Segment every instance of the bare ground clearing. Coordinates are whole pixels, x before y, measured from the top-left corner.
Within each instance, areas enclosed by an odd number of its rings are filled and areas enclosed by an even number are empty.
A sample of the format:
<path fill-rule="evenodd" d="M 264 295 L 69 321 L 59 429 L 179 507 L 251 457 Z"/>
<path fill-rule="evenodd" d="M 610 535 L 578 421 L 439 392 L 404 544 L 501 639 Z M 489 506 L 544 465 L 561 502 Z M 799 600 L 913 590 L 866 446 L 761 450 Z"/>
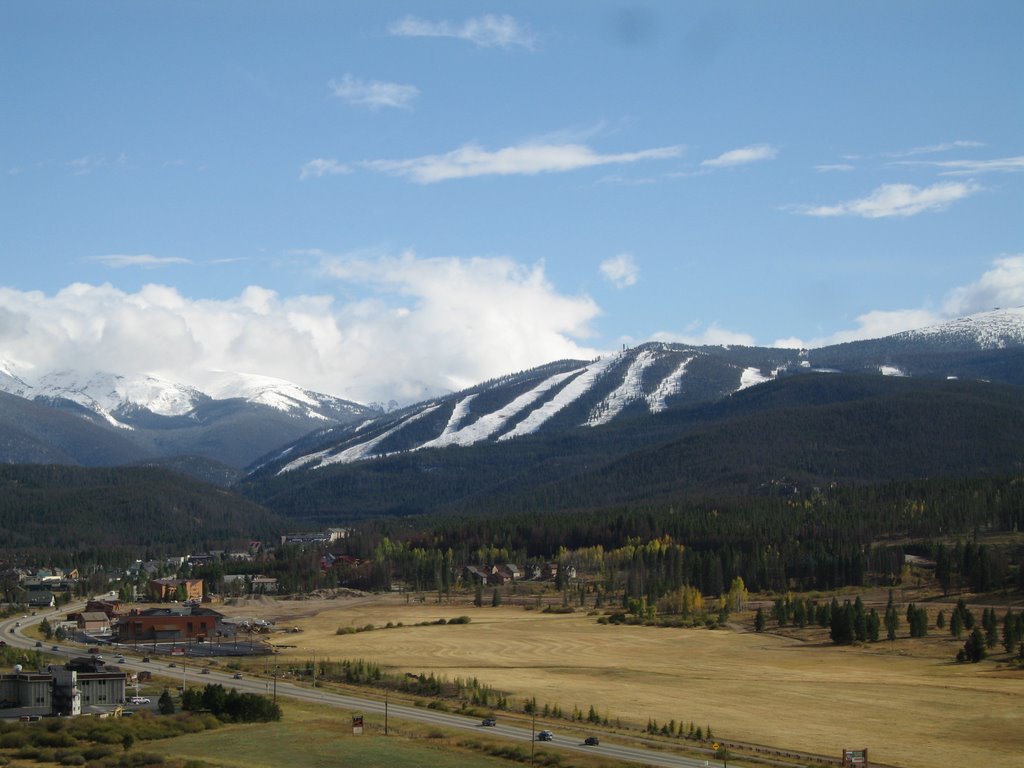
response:
<path fill-rule="evenodd" d="M 906 640 L 847 649 L 766 634 L 598 625 L 593 616 L 545 614 L 511 607 L 475 608 L 469 605 L 406 604 L 398 595 L 381 597 L 227 606 L 225 612 L 260 616 L 302 629 L 298 635 L 272 635 L 272 641 L 296 645 L 282 650 L 278 659 L 369 659 L 396 671 L 478 679 L 521 700 L 530 696 L 571 713 L 573 706 L 642 726 L 650 717 L 661 723 L 672 719 L 712 727 L 718 737 L 837 755 L 842 747 L 870 747 L 874 760 L 910 768 L 956 763 L 980 764 L 995 768 L 1017 768 L 1024 753 L 1024 674 L 991 663 L 960 665 L 951 662 L 957 643 L 934 636 L 922 642 Z M 373 625 L 381 628 L 388 622 L 405 626 L 337 636 L 337 627 Z M 473 623 L 453 626 L 413 625 L 468 614 Z"/>

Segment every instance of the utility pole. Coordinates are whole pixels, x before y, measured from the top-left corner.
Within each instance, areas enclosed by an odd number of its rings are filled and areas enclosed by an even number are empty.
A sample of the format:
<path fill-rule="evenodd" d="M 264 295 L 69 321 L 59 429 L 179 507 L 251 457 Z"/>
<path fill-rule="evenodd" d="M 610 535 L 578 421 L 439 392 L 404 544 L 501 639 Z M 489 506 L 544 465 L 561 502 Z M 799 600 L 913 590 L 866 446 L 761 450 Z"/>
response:
<path fill-rule="evenodd" d="M 388 734 L 388 689 L 385 689 L 385 736 L 389 735 Z"/>

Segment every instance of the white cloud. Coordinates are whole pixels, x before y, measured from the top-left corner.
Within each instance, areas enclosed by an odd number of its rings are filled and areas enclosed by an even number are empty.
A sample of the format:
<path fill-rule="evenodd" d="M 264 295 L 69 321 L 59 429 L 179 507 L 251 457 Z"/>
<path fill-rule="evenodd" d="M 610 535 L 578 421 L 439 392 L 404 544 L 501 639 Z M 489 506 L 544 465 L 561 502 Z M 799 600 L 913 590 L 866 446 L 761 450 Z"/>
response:
<path fill-rule="evenodd" d="M 807 340 L 789 338 L 776 340 L 773 346 L 788 347 L 817 347 L 846 342 L 882 337 L 909 330 L 935 325 L 968 315 L 988 311 L 997 307 L 1013 307 L 1024 306 L 1024 253 L 997 258 L 988 270 L 976 281 L 950 290 L 939 307 L 889 310 L 873 310 L 856 317 L 856 326 L 825 337 Z"/>
<path fill-rule="evenodd" d="M 847 163 L 840 163 L 838 164 L 824 164 L 815 166 L 816 170 L 820 172 L 847 172 L 855 170 L 855 166 Z"/>
<path fill-rule="evenodd" d="M 415 86 L 381 81 L 363 81 L 347 73 L 339 81 L 333 80 L 328 84 L 334 95 L 354 105 L 368 107 L 375 110 L 384 107 L 411 109 L 411 103 L 420 92 Z"/>
<path fill-rule="evenodd" d="M 754 337 L 749 334 L 727 330 L 713 323 L 701 330 L 699 325 L 694 325 L 685 332 L 681 333 L 671 332 L 656 332 L 650 340 L 693 345 L 749 346 L 756 345 Z"/>
<path fill-rule="evenodd" d="M 947 295 L 943 307 L 944 313 L 951 318 L 988 310 L 998 307 L 1013 307 L 1024 306 L 1024 253 L 1002 257 L 994 261 L 993 266 L 975 282 L 956 288 Z"/>
<path fill-rule="evenodd" d="M 679 145 L 619 154 L 599 154 L 583 144 L 528 144 L 503 148 L 495 151 L 488 151 L 474 144 L 469 144 L 442 155 L 431 155 L 404 160 L 377 160 L 363 162 L 364 167 L 381 172 L 410 178 L 417 183 L 428 184 L 453 179 L 490 175 L 530 175 L 553 172 L 565 172 L 588 167 L 679 157 L 683 150 Z"/>
<path fill-rule="evenodd" d="M 562 295 L 546 280 L 542 264 L 528 267 L 506 259 L 421 258 L 409 252 L 397 257 L 323 257 L 323 276 L 346 284 L 339 294 L 358 293 L 360 298 L 343 300 L 331 295 L 283 297 L 271 290 L 252 285 L 236 297 L 222 300 L 192 299 L 167 286 L 149 285 L 132 294 L 108 285 L 73 284 L 53 295 L 0 287 L 0 361 L 12 361 L 29 376 L 58 368 L 153 374 L 203 387 L 215 371 L 249 372 L 289 380 L 312 389 L 364 402 L 395 399 L 406 403 L 562 358 L 592 359 L 601 352 L 581 345 L 600 309 L 590 297 Z"/>
<path fill-rule="evenodd" d="M 974 148 L 985 146 L 983 142 L 971 140 L 955 140 L 953 141 L 930 145 L 915 147 L 908 150 L 887 153 L 883 156 L 894 157 L 901 157 L 925 154 L 932 154 L 950 151 L 955 149 Z"/>
<path fill-rule="evenodd" d="M 106 161 L 104 157 L 95 155 L 88 155 L 71 160 L 67 164 L 73 175 L 87 175 L 104 165 Z"/>
<path fill-rule="evenodd" d="M 777 148 L 767 144 L 758 144 L 728 151 L 716 157 L 702 161 L 701 166 L 713 168 L 732 167 L 759 161 L 774 159 L 778 154 Z"/>
<path fill-rule="evenodd" d="M 899 161 L 893 165 L 922 165 L 942 169 L 940 175 L 946 176 L 963 175 L 975 175 L 983 173 L 1005 173 L 1024 172 L 1024 155 L 1011 157 L 985 160 L 918 161 Z"/>
<path fill-rule="evenodd" d="M 97 261 L 114 268 L 139 267 L 151 269 L 169 265 L 182 264 L 192 264 L 190 259 L 179 257 L 161 257 L 149 254 L 109 254 L 91 257 L 91 260 Z"/>
<path fill-rule="evenodd" d="M 466 40 L 480 47 L 496 47 L 509 48 L 517 46 L 532 50 L 534 45 L 534 37 L 527 27 L 509 15 L 487 15 L 467 19 L 460 24 L 447 21 L 428 21 L 410 15 L 393 22 L 388 29 L 392 35 L 408 37 L 442 37 Z"/>
<path fill-rule="evenodd" d="M 942 182 L 922 188 L 907 184 L 883 184 L 866 197 L 843 202 L 828 206 L 794 206 L 789 209 L 802 214 L 819 217 L 856 216 L 865 218 L 906 217 L 929 211 L 941 211 L 952 203 L 976 193 L 981 187 L 973 183 Z"/>
<path fill-rule="evenodd" d="M 351 168 L 344 164 L 340 163 L 336 159 L 319 158 L 315 158 L 302 166 L 299 177 L 301 181 L 310 178 L 319 178 L 326 175 L 339 175 L 348 174 L 352 172 Z"/>
<path fill-rule="evenodd" d="M 638 276 L 638 267 L 632 254 L 628 253 L 622 253 L 604 260 L 600 265 L 599 269 L 603 276 L 617 288 L 621 289 L 636 284 Z"/>

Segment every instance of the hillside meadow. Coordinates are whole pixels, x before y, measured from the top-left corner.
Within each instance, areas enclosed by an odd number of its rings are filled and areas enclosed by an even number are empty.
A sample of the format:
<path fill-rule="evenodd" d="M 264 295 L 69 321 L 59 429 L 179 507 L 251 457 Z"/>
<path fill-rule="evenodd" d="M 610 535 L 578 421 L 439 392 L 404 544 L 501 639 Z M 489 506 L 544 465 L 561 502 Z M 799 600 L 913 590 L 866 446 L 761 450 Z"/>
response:
<path fill-rule="evenodd" d="M 431 673 L 448 678 L 472 678 L 510 695 L 516 704 L 535 696 L 539 706 L 558 705 L 565 712 L 592 707 L 611 721 L 641 727 L 650 719 L 710 725 L 716 737 L 839 756 L 842 747 L 869 747 L 873 761 L 912 768 L 954 763 L 982 764 L 992 768 L 1018 768 L 1024 748 L 1024 673 L 998 661 L 961 665 L 951 661 L 960 643 L 935 630 L 924 640 L 899 639 L 860 647 L 834 647 L 821 631 L 807 631 L 799 637 L 743 631 L 744 627 L 713 630 L 600 625 L 587 613 L 552 614 L 511 606 L 477 608 L 468 604 L 406 603 L 401 595 L 309 601 L 266 601 L 223 607 L 229 615 L 262 617 L 302 631 L 272 634 L 271 641 L 280 646 L 274 664 L 298 666 L 315 656 L 318 660 L 364 659 L 397 673 Z M 456 625 L 417 624 L 468 614 L 472 623 Z M 376 626 L 374 631 L 338 634 L 338 628 Z M 259 673 L 263 660 L 250 670 Z"/>

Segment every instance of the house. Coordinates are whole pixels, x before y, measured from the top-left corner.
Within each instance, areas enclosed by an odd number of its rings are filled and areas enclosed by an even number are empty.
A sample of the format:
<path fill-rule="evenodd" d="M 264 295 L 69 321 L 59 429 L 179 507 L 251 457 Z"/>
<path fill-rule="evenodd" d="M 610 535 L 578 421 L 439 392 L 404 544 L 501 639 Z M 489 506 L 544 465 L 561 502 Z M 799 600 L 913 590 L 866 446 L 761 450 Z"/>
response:
<path fill-rule="evenodd" d="M 462 578 L 465 581 L 476 584 L 486 584 L 491 574 L 489 570 L 478 566 L 468 565 L 463 568 Z"/>
<path fill-rule="evenodd" d="M 109 635 L 111 632 L 111 622 L 106 613 L 99 611 L 85 611 L 78 614 L 77 625 L 77 629 L 92 635 Z"/>
<path fill-rule="evenodd" d="M 88 601 L 84 610 L 87 612 L 100 612 L 106 615 L 109 619 L 119 614 L 122 610 L 121 600 L 113 599 L 104 600 L 94 599 Z"/>
<path fill-rule="evenodd" d="M 31 607 L 55 607 L 55 598 L 52 591 L 44 589 L 31 589 L 25 593 L 24 603 Z"/>
<path fill-rule="evenodd" d="M 278 590 L 278 578 L 262 576 L 254 576 L 251 581 L 250 585 L 252 594 L 276 594 Z"/>
<path fill-rule="evenodd" d="M 514 564 L 509 563 L 492 566 L 492 573 L 500 573 L 506 577 L 510 581 L 515 581 L 521 579 L 523 575 L 519 567 Z"/>
<path fill-rule="evenodd" d="M 511 577 L 504 572 L 495 570 L 491 572 L 487 575 L 486 583 L 489 585 L 506 585 L 512 581 Z"/>
<path fill-rule="evenodd" d="M 149 581 L 148 590 L 151 598 L 157 601 L 166 601 L 178 599 L 178 591 L 180 586 L 184 591 L 183 596 L 185 600 L 201 600 L 203 595 L 203 579 L 186 579 L 164 578 Z"/>

